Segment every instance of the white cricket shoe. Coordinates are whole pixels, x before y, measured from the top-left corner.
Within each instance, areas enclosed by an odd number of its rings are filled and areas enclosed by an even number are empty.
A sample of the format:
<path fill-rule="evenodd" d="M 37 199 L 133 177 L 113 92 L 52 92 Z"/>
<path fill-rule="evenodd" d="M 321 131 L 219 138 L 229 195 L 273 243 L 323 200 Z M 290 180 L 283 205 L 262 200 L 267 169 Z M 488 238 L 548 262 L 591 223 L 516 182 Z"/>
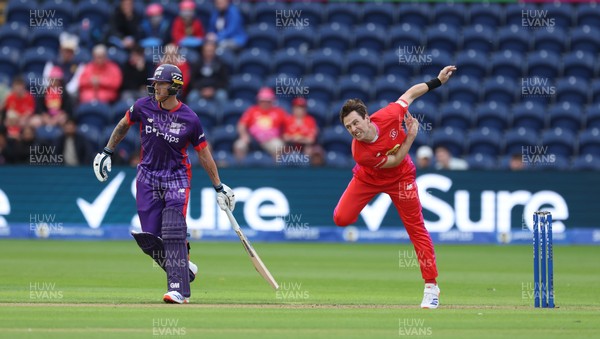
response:
<path fill-rule="evenodd" d="M 170 291 L 166 293 L 165 293 L 163 297 L 163 301 L 167 303 L 185 304 L 189 303 L 189 298 L 186 298 L 182 296 L 179 292 L 175 291 Z"/>
<path fill-rule="evenodd" d="M 189 261 L 189 269 L 192 274 L 190 277 L 190 283 L 194 280 L 197 274 L 198 270 L 197 264 L 196 266 L 193 262 Z"/>
<path fill-rule="evenodd" d="M 440 291 L 439 287 L 435 284 L 430 283 L 426 283 L 424 290 L 424 296 L 421 304 L 421 308 L 434 309 L 438 308 L 439 304 L 439 299 Z"/>

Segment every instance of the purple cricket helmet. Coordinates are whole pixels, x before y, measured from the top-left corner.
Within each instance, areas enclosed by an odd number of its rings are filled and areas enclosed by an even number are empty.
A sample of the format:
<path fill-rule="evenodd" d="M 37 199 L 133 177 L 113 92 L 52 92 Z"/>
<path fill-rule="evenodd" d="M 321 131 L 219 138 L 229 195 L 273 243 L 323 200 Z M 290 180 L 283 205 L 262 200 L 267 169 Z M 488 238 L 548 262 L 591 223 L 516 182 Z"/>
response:
<path fill-rule="evenodd" d="M 179 91 L 184 85 L 182 72 L 177 66 L 170 64 L 163 64 L 158 66 L 154 72 L 153 77 L 146 79 L 154 82 L 167 82 L 171 84 L 168 90 L 169 95 L 177 95 Z M 147 86 L 149 96 L 150 95 L 154 95 L 155 90 L 153 85 Z"/>

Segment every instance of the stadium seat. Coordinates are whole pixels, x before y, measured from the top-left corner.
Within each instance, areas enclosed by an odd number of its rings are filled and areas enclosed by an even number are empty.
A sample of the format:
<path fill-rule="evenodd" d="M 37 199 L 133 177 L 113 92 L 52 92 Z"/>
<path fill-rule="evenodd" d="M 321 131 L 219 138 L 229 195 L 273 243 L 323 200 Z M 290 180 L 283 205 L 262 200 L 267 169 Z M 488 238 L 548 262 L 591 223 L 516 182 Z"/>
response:
<path fill-rule="evenodd" d="M 600 171 L 600 157 L 587 154 L 588 155 L 583 155 L 576 158 L 573 162 L 572 169 L 579 171 Z"/>
<path fill-rule="evenodd" d="M 415 50 L 412 48 L 424 45 L 423 44 L 423 39 L 422 38 L 424 35 L 423 31 L 418 27 L 404 23 L 401 25 L 395 25 L 390 27 L 387 34 L 389 41 L 389 48 L 396 51 L 396 53 L 402 49 Z"/>
<path fill-rule="evenodd" d="M 429 135 L 435 129 L 441 126 L 440 123 L 440 113 L 438 109 L 438 106 L 430 102 L 425 101 L 421 100 L 414 101 L 409 108 L 411 115 L 419 121 L 420 128 L 423 133 L 418 134 L 425 134 Z"/>
<path fill-rule="evenodd" d="M 409 79 L 413 77 L 415 73 L 415 65 L 411 63 L 401 62 L 399 61 L 401 60 L 398 54 L 398 49 L 390 49 L 383 54 L 382 61 L 382 74 L 385 75 L 392 74 L 397 76 L 403 79 Z M 409 46 L 408 48 L 413 48 Z"/>
<path fill-rule="evenodd" d="M 240 165 L 247 167 L 259 168 L 268 167 L 272 167 L 275 163 L 275 159 L 265 152 L 256 150 L 256 151 L 251 152 L 241 161 Z"/>
<path fill-rule="evenodd" d="M 173 3 L 168 0 L 161 0 L 160 2 L 163 7 L 163 17 L 165 21 L 172 22 L 178 16 L 179 12 L 179 4 L 177 3 Z M 208 22 L 206 21 L 202 21 L 202 19 L 201 18 L 201 22 Z M 197 6 L 200 7 L 205 7 L 203 6 Z M 197 11 L 199 10 L 197 7 Z M 249 21 L 244 21 L 247 22 Z"/>
<path fill-rule="evenodd" d="M 16 49 L 12 49 L 9 47 L 5 46 L 0 49 L 0 73 L 7 75 L 11 79 L 19 73 L 20 53 Z"/>
<path fill-rule="evenodd" d="M 229 151 L 223 150 L 219 150 L 221 151 L 214 152 L 213 155 L 215 162 L 219 168 L 223 168 L 230 167 L 237 165 L 237 161 L 229 149 Z"/>
<path fill-rule="evenodd" d="M 541 104 L 531 101 L 527 101 L 517 105 L 513 108 L 513 112 L 512 123 L 513 128 L 518 128 L 522 127 L 530 130 L 539 131 L 543 129 L 545 125 L 545 108 Z"/>
<path fill-rule="evenodd" d="M 39 6 L 36 2 L 28 0 L 9 0 L 5 11 L 6 15 L 6 23 L 16 23 L 28 27 L 30 26 L 31 15 L 29 11 L 39 9 Z"/>
<path fill-rule="evenodd" d="M 408 85 L 404 79 L 391 73 L 387 75 L 383 75 L 375 79 L 374 84 L 373 82 L 374 98 L 376 100 L 385 100 L 389 102 L 397 100 L 403 93 L 403 89 L 407 89 Z"/>
<path fill-rule="evenodd" d="M 437 105 L 442 103 L 445 101 L 447 90 L 446 86 L 440 86 L 442 87 L 435 89 L 437 90 L 427 92 L 426 94 L 418 98 L 418 101 L 425 101 Z M 407 81 L 407 87 L 402 89 L 402 93 L 409 89 L 410 86 L 420 83 L 429 81 L 432 77 L 439 73 L 440 68 L 437 69 L 437 72 L 433 72 L 433 68 L 428 72 L 423 72 L 423 74 L 428 74 L 414 77 Z"/>
<path fill-rule="evenodd" d="M 488 154 L 482 153 L 477 153 L 467 156 L 465 159 L 467 163 L 470 170 L 490 170 L 497 169 L 497 162 L 496 158 Z"/>
<path fill-rule="evenodd" d="M 438 75 L 441 69 L 448 65 L 449 61 L 453 59 L 453 54 L 449 53 L 444 50 L 435 48 L 430 50 L 423 50 L 423 56 L 425 58 L 413 63 L 415 65 L 419 68 L 418 74 L 430 79 L 433 77 Z M 409 64 L 411 59 L 403 59 L 402 59 L 402 62 L 409 60 Z M 419 54 L 416 55 L 419 57 Z"/>
<path fill-rule="evenodd" d="M 527 70 L 526 74 L 530 77 L 536 77 L 550 79 L 556 78 L 558 76 L 560 68 L 558 67 L 560 64 L 560 59 L 559 55 L 545 50 L 533 52 L 526 57 L 527 63 Z"/>
<path fill-rule="evenodd" d="M 486 54 L 480 52 L 476 50 L 471 49 L 463 51 L 457 53 L 456 60 L 456 64 L 460 69 L 460 75 L 471 77 L 478 79 L 483 79 L 486 75 L 489 62 L 488 62 Z"/>
<path fill-rule="evenodd" d="M 345 64 L 343 63 L 344 57 L 342 53 L 336 50 L 329 48 L 317 50 L 311 54 L 309 59 L 311 64 L 310 68 L 312 74 L 322 74 L 326 75 L 330 77 L 336 78 L 342 74 L 342 72 L 345 68 Z"/>
<path fill-rule="evenodd" d="M 59 48 L 59 37 L 60 31 L 55 29 L 33 29 L 29 34 L 29 46 L 34 47 L 43 47 L 51 51 L 57 52 Z"/>
<path fill-rule="evenodd" d="M 337 88 L 339 89 L 338 98 L 341 99 L 356 98 L 360 98 L 364 103 L 370 100 L 371 87 L 369 79 L 364 77 L 357 74 L 353 74 L 351 75 L 347 75 L 341 76 L 338 80 Z"/>
<path fill-rule="evenodd" d="M 495 101 L 486 101 L 479 105 L 475 109 L 475 123 L 476 127 L 480 128 L 484 128 L 484 127 L 495 130 L 500 132 L 504 130 L 508 127 L 509 123 L 509 119 L 508 119 L 510 112 L 507 105 L 502 103 L 499 103 Z"/>
<path fill-rule="evenodd" d="M 588 81 L 592 79 L 597 72 L 598 67 L 596 63 L 593 55 L 589 53 L 581 51 L 575 51 L 568 54 L 563 57 L 563 66 L 562 77 L 574 77 L 584 79 Z"/>
<path fill-rule="evenodd" d="M 417 134 L 413 142 L 411 149 L 414 151 L 418 150 L 418 148 L 424 145 L 429 146 L 430 142 L 429 137 L 431 133 L 431 131 L 427 131 L 423 133 L 417 133 Z M 411 154 L 411 159 L 416 159 L 415 155 Z"/>
<path fill-rule="evenodd" d="M 306 73 L 306 55 L 293 48 L 287 48 L 289 49 L 281 50 L 277 51 L 274 56 L 266 60 L 274 65 L 274 73 L 284 73 L 292 77 L 299 77 Z"/>
<path fill-rule="evenodd" d="M 508 50 L 502 51 L 496 52 L 492 54 L 489 62 L 490 64 L 490 69 L 489 74 L 494 77 L 499 76 L 504 76 L 513 79 L 517 79 L 523 76 L 524 64 L 523 59 L 520 54 L 516 52 Z"/>
<path fill-rule="evenodd" d="M 67 27 L 74 22 L 74 7 L 73 3 L 69 0 L 46 0 L 42 2 L 40 9 L 43 11 L 53 11 L 51 12 L 43 12 L 48 14 L 38 18 L 43 20 L 42 22 L 46 21 L 47 23 L 41 24 L 49 28 L 60 29 Z"/>
<path fill-rule="evenodd" d="M 343 168 L 352 167 L 355 163 L 351 157 L 346 155 L 345 153 L 333 152 L 327 152 L 325 156 L 325 165 L 329 167 Z"/>
<path fill-rule="evenodd" d="M 294 29 L 290 28 L 282 32 L 282 47 L 286 49 L 291 48 L 295 49 L 302 53 L 306 53 L 306 52 L 315 48 L 316 44 L 316 40 L 317 32 L 310 27 L 299 29 Z"/>
<path fill-rule="evenodd" d="M 519 87 L 517 85 L 512 79 L 502 76 L 496 76 L 485 81 L 482 86 L 482 94 L 483 101 L 496 101 L 500 103 L 509 104 L 513 103 L 515 99 L 517 91 L 514 90 Z"/>
<path fill-rule="evenodd" d="M 573 29 L 570 34 L 570 49 L 572 52 L 579 51 L 590 53 L 594 55 L 600 52 L 600 27 L 586 25 L 581 27 L 577 27 Z"/>
<path fill-rule="evenodd" d="M 576 19 L 574 13 L 575 12 L 573 7 L 571 4 L 564 2 L 549 2 L 543 4 L 539 10 L 545 11 L 546 15 L 549 19 L 553 19 L 552 24 L 557 27 L 565 29 L 576 25 Z"/>
<path fill-rule="evenodd" d="M 378 60 L 380 60 L 380 54 L 372 51 L 372 50 L 361 48 L 361 49 L 352 51 L 347 54 L 346 59 L 346 72 L 344 73 L 351 75 L 356 74 L 362 77 L 370 79 L 374 77 L 378 74 L 379 66 Z"/>
<path fill-rule="evenodd" d="M 467 27 L 463 30 L 462 35 L 462 50 L 475 50 L 485 54 L 490 53 L 494 49 L 495 45 L 495 30 L 486 26 L 481 25 L 477 25 L 473 27 Z"/>
<path fill-rule="evenodd" d="M 464 154 L 465 144 L 465 135 L 463 131 L 448 126 L 440 129 L 436 129 L 432 131 L 431 138 L 431 144 L 434 149 L 439 146 L 443 146 L 447 148 L 453 156 L 461 156 Z"/>
<path fill-rule="evenodd" d="M 586 25 L 592 26 L 600 29 L 600 22 L 598 19 L 600 16 L 600 5 L 592 2 L 593 3 L 583 3 L 578 6 L 577 15 L 577 26 L 582 27 Z"/>
<path fill-rule="evenodd" d="M 236 126 L 232 124 L 225 125 L 216 127 L 208 134 L 210 139 L 210 144 L 214 152 L 226 151 L 227 152 L 232 152 L 234 144 L 238 137 Z"/>
<path fill-rule="evenodd" d="M 471 26 L 480 25 L 495 29 L 501 26 L 504 22 L 504 8 L 498 4 L 487 2 L 482 3 L 475 3 L 471 4 L 469 12 L 469 22 Z"/>
<path fill-rule="evenodd" d="M 279 41 L 280 37 L 279 33 L 270 26 L 265 22 L 255 25 L 249 26 L 246 31 L 248 38 L 243 50 L 246 50 L 254 48 L 258 48 L 263 50 L 272 51 L 277 49 L 279 45 Z"/>
<path fill-rule="evenodd" d="M 127 62 L 128 58 L 128 53 L 124 50 L 118 48 L 114 46 L 112 46 L 107 49 L 107 57 L 112 61 L 116 63 L 121 67 Z"/>
<path fill-rule="evenodd" d="M 46 62 L 49 60 L 54 60 L 56 54 L 55 52 L 44 47 L 33 47 L 27 49 L 21 57 L 21 72 L 25 73 L 31 72 L 42 75 Z"/>
<path fill-rule="evenodd" d="M 552 106 L 548 112 L 549 128 L 555 128 L 559 127 L 574 133 L 578 132 L 582 125 L 582 120 L 583 114 L 581 108 L 581 106 L 574 103 L 566 102 L 562 102 L 556 104 Z"/>
<path fill-rule="evenodd" d="M 36 139 L 38 142 L 44 145 L 56 145 L 57 141 L 63 134 L 62 129 L 57 126 L 44 125 L 37 128 L 35 133 Z"/>
<path fill-rule="evenodd" d="M 238 63 L 239 61 L 238 73 L 250 74 L 260 78 L 264 78 L 271 72 L 271 68 L 273 64 L 271 52 L 270 52 L 256 48 L 246 49 L 239 55 Z"/>
<path fill-rule="evenodd" d="M 452 54 L 457 50 L 459 43 L 460 35 L 458 31 L 455 27 L 443 23 L 436 25 L 425 30 L 426 44 L 429 49 L 438 49 Z"/>
<path fill-rule="evenodd" d="M 590 99 L 592 103 L 600 103 L 600 79 L 593 79 L 591 83 L 589 91 L 590 91 Z"/>
<path fill-rule="evenodd" d="M 229 84 L 229 98 L 236 99 L 242 99 L 243 101 L 254 102 L 256 101 L 256 96 L 261 85 L 261 78 L 254 76 L 250 74 L 239 74 L 231 77 Z"/>
<path fill-rule="evenodd" d="M 559 102 L 567 101 L 582 105 L 587 103 L 588 98 L 588 94 L 587 90 L 588 86 L 588 82 L 583 79 L 572 77 L 559 79 L 556 84 L 556 101 Z"/>
<path fill-rule="evenodd" d="M 399 22 L 402 24 L 407 24 L 421 29 L 425 29 L 429 25 L 432 20 L 432 8 L 429 4 L 419 3 L 407 3 L 402 5 L 399 9 Z"/>
<path fill-rule="evenodd" d="M 382 28 L 387 28 L 391 26 L 397 22 L 397 7 L 395 4 L 387 2 L 376 2 L 362 7 L 362 12 L 361 25 L 366 25 L 373 24 L 378 26 Z"/>
<path fill-rule="evenodd" d="M 440 126 L 444 127 L 448 126 L 458 130 L 465 131 L 471 128 L 473 115 L 472 111 L 471 106 L 468 102 L 463 102 L 454 100 L 443 104 L 440 107 Z"/>
<path fill-rule="evenodd" d="M 359 26 L 355 28 L 353 33 L 354 37 L 354 45 L 355 49 L 366 49 L 370 50 L 375 53 L 381 53 L 381 51 L 385 50 L 387 43 L 387 34 L 385 29 L 380 26 L 370 23 L 368 24 Z"/>
<path fill-rule="evenodd" d="M 579 150 L 579 155 L 591 155 L 596 157 L 600 159 L 600 128 L 592 128 L 584 131 L 579 134 L 578 142 Z"/>
<path fill-rule="evenodd" d="M 101 130 L 98 126 L 78 123 L 77 129 L 76 133 L 84 138 L 87 142 L 89 149 L 95 150 L 99 150 L 103 148 L 108 140 L 108 138 L 105 139 L 102 134 Z"/>
<path fill-rule="evenodd" d="M 336 85 L 335 78 L 325 75 L 327 74 L 317 73 L 317 74 L 306 76 L 308 77 L 303 78 L 303 84 L 309 89 L 309 93 L 308 97 L 315 100 L 323 102 L 330 102 L 334 100 L 337 94 L 336 89 Z"/>
<path fill-rule="evenodd" d="M 529 146 L 534 146 L 538 144 L 538 137 L 537 133 L 533 130 L 528 129 L 523 127 L 519 127 L 508 131 L 504 135 L 504 154 L 508 155 L 519 154 L 523 154 L 523 148 Z"/>
<path fill-rule="evenodd" d="M 536 30 L 533 34 L 533 49 L 537 51 L 545 50 L 549 52 L 553 52 L 558 54 L 566 52 L 566 46 L 568 41 L 566 33 L 561 28 L 557 27 L 553 27 L 546 29 L 544 28 Z"/>
<path fill-rule="evenodd" d="M 550 154 L 547 156 L 542 155 L 536 158 L 533 163 L 527 168 L 534 170 L 553 171 L 565 171 L 570 169 L 571 165 L 568 157 L 562 156 L 555 154 Z"/>
<path fill-rule="evenodd" d="M 329 121 L 330 112 L 329 107 L 326 102 L 320 101 L 311 98 L 307 100 L 307 111 L 309 115 L 313 117 L 316 121 L 320 129 L 327 126 Z"/>
<path fill-rule="evenodd" d="M 0 46 L 9 48 L 14 49 L 19 52 L 23 51 L 27 47 L 28 31 L 28 26 L 23 25 L 19 22 L 10 22 L 0 27 Z"/>
<path fill-rule="evenodd" d="M 214 101 L 210 101 L 202 98 L 202 99 L 191 101 L 188 100 L 188 105 L 192 110 L 199 118 L 203 128 L 204 128 L 204 131 L 210 131 L 213 127 L 217 125 L 219 121 L 218 107 Z"/>
<path fill-rule="evenodd" d="M 347 51 L 351 47 L 352 43 L 352 39 L 348 33 L 348 27 L 341 25 L 337 22 L 333 22 L 328 25 L 322 25 L 319 30 L 319 46 L 322 48 L 329 48 L 334 49 L 338 51 L 343 52 Z"/>
<path fill-rule="evenodd" d="M 468 10 L 464 4 L 451 2 L 449 3 L 442 3 L 436 4 L 433 8 L 433 22 L 439 23 L 443 23 L 454 27 L 458 29 L 463 26 L 466 22 Z"/>
<path fill-rule="evenodd" d="M 326 117 L 327 119 L 326 125 L 332 128 L 338 126 L 345 128 L 339 118 L 339 113 L 344 104 L 348 98 L 342 98 L 344 99 L 334 101 L 330 104 L 329 109 L 329 115 Z M 377 111 L 380 107 L 373 107 L 367 106 L 367 113 L 371 114 Z"/>
<path fill-rule="evenodd" d="M 84 63 L 84 64 L 89 62 L 92 60 L 92 56 L 90 51 L 85 47 L 81 47 L 75 52 L 74 56 L 74 60 L 78 63 Z"/>
<path fill-rule="evenodd" d="M 89 125 L 94 126 L 101 130 L 106 126 L 109 120 L 111 113 L 111 107 L 107 104 L 96 101 L 87 103 L 81 104 L 75 109 L 74 116 L 76 119 L 78 124 L 85 124 Z"/>
<path fill-rule="evenodd" d="M 298 18 L 301 20 L 306 20 L 307 26 L 316 27 L 320 26 L 324 21 L 324 13 L 326 13 L 326 5 L 323 5 L 322 3 L 310 1 L 311 2 L 291 2 L 289 9 L 291 11 L 296 11 L 293 13 L 301 13 Z"/>
<path fill-rule="evenodd" d="M 323 129 L 319 135 L 320 143 L 328 152 L 336 152 L 350 156 L 351 154 L 351 147 L 352 137 L 343 126 L 339 126 L 330 127 Z"/>
<path fill-rule="evenodd" d="M 101 27 L 109 21 L 109 17 L 113 14 L 110 7 L 106 5 L 103 1 L 99 0 L 86 0 L 84 1 L 79 1 L 75 9 L 77 21 L 80 22 L 86 18 L 91 21 L 92 26 L 97 27 Z"/>
<path fill-rule="evenodd" d="M 290 12 L 288 7 L 286 3 L 280 2 L 258 2 L 254 4 L 253 22 L 260 24 L 263 23 L 268 25 L 272 27 L 283 27 L 285 25 L 284 20 L 287 20 L 292 17 L 292 13 Z"/>
<path fill-rule="evenodd" d="M 477 103 L 479 99 L 479 90 L 480 86 L 479 81 L 477 78 L 466 76 L 468 75 L 461 75 L 449 82 L 448 82 L 446 86 L 448 100 L 454 100 L 467 103 L 473 105 Z"/>
<path fill-rule="evenodd" d="M 468 149 L 468 153 L 473 154 L 480 153 L 495 157 L 501 154 L 501 146 L 500 142 L 503 136 L 496 130 L 484 127 L 479 129 L 473 130 L 469 132 L 467 137 Z"/>
<path fill-rule="evenodd" d="M 111 106 L 109 113 L 108 121 L 109 125 L 116 124 L 124 117 L 126 113 L 135 102 L 135 99 L 131 98 L 132 99 L 123 99 L 116 102 Z"/>
<path fill-rule="evenodd" d="M 575 153 L 574 148 L 575 141 L 577 140 L 576 135 L 568 130 L 559 127 L 544 131 L 541 136 L 541 144 L 548 147 L 548 154 L 554 154 L 565 157 L 569 157 Z"/>
<path fill-rule="evenodd" d="M 509 26 L 511 25 L 515 25 L 523 28 L 523 11 L 534 11 L 538 9 L 534 3 L 513 3 L 506 5 L 505 14 L 505 18 L 506 20 L 505 25 Z"/>
<path fill-rule="evenodd" d="M 497 46 L 496 50 L 501 51 L 511 51 L 522 55 L 528 52 L 530 44 L 530 34 L 524 34 L 523 29 L 520 22 L 518 25 L 512 25 L 505 27 L 499 28 L 497 32 Z"/>
<path fill-rule="evenodd" d="M 354 6 L 348 6 L 348 4 L 342 3 L 330 3 L 326 5 L 327 9 L 327 20 L 324 22 L 332 23 L 336 23 L 339 25 L 343 25 L 347 27 L 352 27 L 359 22 L 359 16 L 358 9 Z"/>
<path fill-rule="evenodd" d="M 585 126 L 589 129 L 592 128 L 600 128 L 600 103 L 596 103 L 586 108 L 585 118 L 586 122 Z"/>

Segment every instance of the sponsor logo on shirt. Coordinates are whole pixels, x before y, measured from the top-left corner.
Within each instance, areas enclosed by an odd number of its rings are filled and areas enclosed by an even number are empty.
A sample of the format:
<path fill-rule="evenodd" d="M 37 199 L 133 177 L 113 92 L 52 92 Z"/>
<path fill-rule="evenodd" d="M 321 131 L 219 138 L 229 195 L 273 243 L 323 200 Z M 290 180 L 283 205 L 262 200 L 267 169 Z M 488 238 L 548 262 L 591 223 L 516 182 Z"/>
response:
<path fill-rule="evenodd" d="M 392 129 L 390 132 L 390 138 L 391 136 L 392 140 L 395 140 L 397 138 L 398 134 L 398 130 L 396 129 Z"/>

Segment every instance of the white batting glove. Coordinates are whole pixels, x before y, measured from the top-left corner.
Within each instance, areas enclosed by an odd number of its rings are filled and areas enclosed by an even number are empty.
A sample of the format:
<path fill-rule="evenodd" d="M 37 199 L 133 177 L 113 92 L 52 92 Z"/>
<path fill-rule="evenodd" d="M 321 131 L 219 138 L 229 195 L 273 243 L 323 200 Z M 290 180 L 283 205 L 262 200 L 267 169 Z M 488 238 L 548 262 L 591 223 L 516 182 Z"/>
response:
<path fill-rule="evenodd" d="M 235 196 L 233 191 L 229 186 L 222 184 L 218 184 L 220 185 L 214 187 L 217 192 L 217 202 L 220 208 L 225 211 L 227 209 L 233 211 L 235 207 Z"/>
<path fill-rule="evenodd" d="M 113 154 L 113 151 L 107 148 L 104 148 L 103 152 L 97 154 L 93 162 L 93 166 L 94 172 L 97 178 L 101 182 L 105 182 L 108 178 L 108 174 L 111 170 L 111 158 Z"/>

